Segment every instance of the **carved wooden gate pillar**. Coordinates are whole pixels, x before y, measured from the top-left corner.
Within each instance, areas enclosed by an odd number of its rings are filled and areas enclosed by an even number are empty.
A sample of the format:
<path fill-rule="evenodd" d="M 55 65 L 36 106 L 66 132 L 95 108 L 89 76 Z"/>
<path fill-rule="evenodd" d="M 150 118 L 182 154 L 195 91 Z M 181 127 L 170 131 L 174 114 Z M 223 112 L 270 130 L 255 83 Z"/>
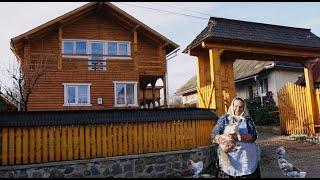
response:
<path fill-rule="evenodd" d="M 310 63 L 306 63 L 304 70 L 304 73 L 306 85 L 307 108 L 309 113 L 310 118 L 310 122 L 309 129 L 311 134 L 315 134 L 315 130 L 319 122 L 318 121 L 319 116 L 315 93 L 314 86 L 313 76 L 312 71 L 312 67 Z"/>

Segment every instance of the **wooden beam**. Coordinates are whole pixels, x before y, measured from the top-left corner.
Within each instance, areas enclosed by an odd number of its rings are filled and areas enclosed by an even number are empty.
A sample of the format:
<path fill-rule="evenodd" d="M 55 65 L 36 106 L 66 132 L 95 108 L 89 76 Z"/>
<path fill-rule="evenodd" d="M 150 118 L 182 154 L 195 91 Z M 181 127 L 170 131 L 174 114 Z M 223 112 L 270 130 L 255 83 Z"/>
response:
<path fill-rule="evenodd" d="M 220 116 L 224 114 L 224 106 L 222 89 L 221 74 L 221 58 L 220 58 L 223 51 L 222 49 L 218 49 L 214 48 L 216 49 L 209 49 L 210 68 L 211 81 L 213 81 L 215 86 L 215 97 L 212 97 L 216 100 L 211 102 L 216 102 L 216 112 L 218 116 Z"/>
<path fill-rule="evenodd" d="M 167 85 L 166 78 L 167 74 L 165 74 L 162 78 L 163 82 L 164 94 L 164 105 L 163 103 L 165 109 L 166 108 L 168 107 L 167 98 Z"/>
<path fill-rule="evenodd" d="M 138 44 L 136 43 L 138 43 L 137 38 L 137 33 L 134 29 L 133 34 L 133 51 L 136 52 L 137 52 L 138 48 Z"/>
<path fill-rule="evenodd" d="M 28 66 L 28 61 L 30 61 L 30 43 L 27 41 L 25 41 L 24 46 L 24 56 L 23 60 L 25 60 L 21 63 L 26 67 Z"/>
<path fill-rule="evenodd" d="M 314 87 L 313 77 L 312 70 L 312 66 L 310 65 L 306 68 L 304 68 L 304 72 L 306 85 L 307 105 L 308 113 L 309 111 L 310 121 L 309 128 L 311 132 L 309 133 L 314 134 L 315 132 L 314 124 L 318 124 L 318 116 L 319 118 L 317 103 L 315 98 L 316 98 Z"/>
<path fill-rule="evenodd" d="M 59 32 L 59 45 L 58 60 L 58 70 L 61 70 L 62 68 L 62 28 L 60 25 Z"/>
<path fill-rule="evenodd" d="M 218 43 L 208 43 L 203 41 L 201 44 L 203 48 L 210 49 L 214 48 L 240 52 L 247 52 L 264 54 L 268 54 L 281 56 L 285 56 L 304 57 L 308 58 L 313 57 L 319 57 L 320 55 L 320 53 L 317 53 L 309 51 L 304 51 L 292 50 L 275 48 L 265 47 L 256 47 L 247 45 L 245 46 L 234 45 Z"/>

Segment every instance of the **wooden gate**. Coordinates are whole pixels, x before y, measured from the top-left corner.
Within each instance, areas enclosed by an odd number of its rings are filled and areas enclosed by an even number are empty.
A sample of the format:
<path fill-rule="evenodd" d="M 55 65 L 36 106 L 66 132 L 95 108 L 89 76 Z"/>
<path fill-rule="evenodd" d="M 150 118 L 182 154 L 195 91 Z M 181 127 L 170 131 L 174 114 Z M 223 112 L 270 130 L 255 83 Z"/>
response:
<path fill-rule="evenodd" d="M 287 83 L 278 93 L 278 99 L 280 118 L 280 122 L 281 130 L 283 134 L 314 134 L 314 129 L 318 127 L 318 125 L 314 123 L 311 114 L 312 109 L 309 102 L 311 101 L 307 94 L 307 88 L 291 83 Z M 317 107 L 320 107 L 319 105 L 320 101 L 320 89 L 314 89 L 316 97 L 315 103 L 317 103 Z M 316 114 L 320 112 L 319 108 L 317 108 Z"/>

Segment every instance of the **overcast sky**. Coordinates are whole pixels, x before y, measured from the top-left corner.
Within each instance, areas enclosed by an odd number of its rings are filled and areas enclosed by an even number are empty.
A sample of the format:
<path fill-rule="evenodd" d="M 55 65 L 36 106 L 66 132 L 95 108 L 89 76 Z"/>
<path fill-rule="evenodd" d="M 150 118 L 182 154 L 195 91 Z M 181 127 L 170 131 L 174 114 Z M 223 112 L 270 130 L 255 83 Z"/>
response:
<path fill-rule="evenodd" d="M 173 93 L 196 73 L 196 69 L 195 58 L 181 52 L 206 26 L 210 17 L 211 16 L 256 22 L 296 27 L 309 28 L 315 35 L 320 36 L 320 2 L 299 3 L 293 2 L 288 3 L 270 2 L 266 2 L 262 3 L 258 2 L 239 3 L 225 2 L 221 3 L 215 2 L 140 2 L 133 3 L 129 2 L 115 2 L 114 4 L 120 8 L 176 43 L 181 46 L 177 56 L 168 62 L 169 90 L 169 94 Z M 1 78 L 2 83 L 8 82 L 3 73 L 3 69 L 9 65 L 9 62 L 15 59 L 13 53 L 9 50 L 10 44 L 10 39 L 46 22 L 85 4 L 85 2 L 24 2 L 6 3 L 0 2 L 0 21 L 1 27 L 0 42 L 0 66 L 2 71 Z M 169 11 L 187 15 L 188 16 L 179 15 L 162 11 Z M 190 16 L 202 17 L 204 19 L 192 17 Z"/>

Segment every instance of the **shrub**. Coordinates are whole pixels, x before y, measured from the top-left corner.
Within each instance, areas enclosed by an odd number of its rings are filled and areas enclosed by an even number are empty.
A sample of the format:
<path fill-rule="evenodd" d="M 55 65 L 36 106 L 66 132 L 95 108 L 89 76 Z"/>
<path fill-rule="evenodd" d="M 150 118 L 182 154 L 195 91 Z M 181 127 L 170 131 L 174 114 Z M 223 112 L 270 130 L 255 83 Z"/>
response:
<path fill-rule="evenodd" d="M 261 102 L 261 98 L 258 96 L 256 96 L 251 99 L 245 99 L 246 103 L 249 113 L 249 114 L 254 121 L 256 125 L 268 125 L 279 124 L 279 119 L 277 111 L 278 111 L 278 107 L 273 103 L 270 103 L 266 102 L 262 104 Z"/>

